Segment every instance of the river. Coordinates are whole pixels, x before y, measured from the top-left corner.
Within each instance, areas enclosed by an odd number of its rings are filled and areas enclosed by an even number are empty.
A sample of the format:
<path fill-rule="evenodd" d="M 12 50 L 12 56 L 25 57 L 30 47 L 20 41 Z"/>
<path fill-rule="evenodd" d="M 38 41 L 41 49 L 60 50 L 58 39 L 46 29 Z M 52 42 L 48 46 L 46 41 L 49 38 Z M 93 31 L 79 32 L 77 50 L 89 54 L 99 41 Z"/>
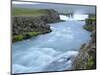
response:
<path fill-rule="evenodd" d="M 63 22 L 61 22 L 50 24 L 52 31 L 52 32 L 45 34 L 34 37 L 30 39 L 25 40 L 17 42 L 12 44 L 12 72 L 15 73 L 21 73 L 38 72 L 53 71 L 57 71 L 70 70 L 71 68 L 73 58 L 77 55 L 82 44 L 88 42 L 89 38 L 90 40 L 90 35 L 91 33 L 83 29 L 83 25 L 85 25 L 85 23 L 84 21 L 72 20 L 67 20 Z"/>

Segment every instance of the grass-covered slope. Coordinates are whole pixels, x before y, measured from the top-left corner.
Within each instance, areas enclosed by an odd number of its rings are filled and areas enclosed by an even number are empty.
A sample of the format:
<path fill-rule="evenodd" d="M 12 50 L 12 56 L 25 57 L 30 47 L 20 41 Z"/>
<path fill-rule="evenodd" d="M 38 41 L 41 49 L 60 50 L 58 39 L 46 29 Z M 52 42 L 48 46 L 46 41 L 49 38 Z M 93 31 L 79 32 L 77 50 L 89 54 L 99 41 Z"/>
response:
<path fill-rule="evenodd" d="M 34 36 L 36 36 L 42 33 L 40 32 L 27 32 L 27 33 L 16 35 L 14 35 L 12 39 L 14 39 L 11 41 L 15 42 L 18 41 L 22 41 L 23 39 L 27 39 L 33 37 Z"/>
<path fill-rule="evenodd" d="M 37 16 L 44 15 L 48 13 L 45 9 L 32 9 L 24 8 L 20 8 L 12 7 L 12 15 L 15 16 Z"/>
<path fill-rule="evenodd" d="M 46 33 L 51 32 L 50 26 L 46 23 L 51 23 L 58 22 L 60 20 L 58 12 L 54 11 L 56 10 L 50 9 L 34 9 L 30 8 L 32 9 L 26 8 L 20 8 L 12 7 L 12 27 L 13 27 L 12 29 L 13 37 L 12 41 L 14 42 L 24 40 L 22 39 L 27 39 L 33 37 L 33 36 L 37 36 L 37 35 Z"/>
<path fill-rule="evenodd" d="M 39 16 L 47 14 L 47 11 L 44 10 L 34 9 L 20 8 L 12 7 L 12 16 Z M 39 32 L 34 31 L 32 32 L 26 32 L 23 34 L 13 35 L 12 41 L 14 42 L 23 40 L 24 39 L 30 38 L 30 37 L 39 35 L 41 33 Z"/>

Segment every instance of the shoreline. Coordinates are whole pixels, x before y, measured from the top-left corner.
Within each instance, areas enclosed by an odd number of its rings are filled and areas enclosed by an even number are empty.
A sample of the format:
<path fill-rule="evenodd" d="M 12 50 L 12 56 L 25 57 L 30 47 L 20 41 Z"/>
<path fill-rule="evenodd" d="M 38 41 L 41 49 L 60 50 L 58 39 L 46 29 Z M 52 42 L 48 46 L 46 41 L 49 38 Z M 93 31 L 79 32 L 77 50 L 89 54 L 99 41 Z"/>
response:
<path fill-rule="evenodd" d="M 95 21 L 97 20 L 93 21 L 91 21 L 91 20 L 92 19 L 87 19 L 86 21 L 86 25 L 84 26 L 83 26 L 83 28 L 88 31 L 91 32 L 91 37 L 90 35 L 91 38 L 88 43 L 84 43 L 80 48 L 79 54 L 75 57 L 75 58 L 72 65 L 72 70 L 85 70 L 92 69 L 96 69 L 96 31 L 95 27 L 96 29 L 95 24 L 96 26 Z M 87 22 L 90 20 L 90 21 L 92 22 Z M 85 29 L 84 27 L 86 27 Z"/>
<path fill-rule="evenodd" d="M 56 10 L 50 9 L 46 9 L 44 10 L 40 10 L 43 11 L 48 12 L 48 13 L 44 15 L 34 16 L 13 16 L 12 19 L 13 30 L 12 28 L 13 32 L 13 35 L 12 33 L 13 38 L 12 42 L 23 41 L 21 40 L 32 38 L 30 37 L 39 36 L 37 35 L 48 33 L 52 31 L 50 28 L 50 27 L 49 23 L 56 23 L 61 21 L 59 16 L 58 12 L 54 11 Z"/>

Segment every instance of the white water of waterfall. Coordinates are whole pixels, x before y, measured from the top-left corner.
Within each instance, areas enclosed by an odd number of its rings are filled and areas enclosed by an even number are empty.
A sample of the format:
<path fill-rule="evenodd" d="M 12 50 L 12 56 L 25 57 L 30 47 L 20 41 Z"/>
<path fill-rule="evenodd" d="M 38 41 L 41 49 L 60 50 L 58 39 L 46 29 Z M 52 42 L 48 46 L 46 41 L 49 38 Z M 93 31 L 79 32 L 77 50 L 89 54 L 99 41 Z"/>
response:
<path fill-rule="evenodd" d="M 71 16 L 60 15 L 60 18 L 63 20 L 84 20 L 89 17 L 87 16 L 89 15 L 81 14 L 73 14 L 75 15 Z"/>

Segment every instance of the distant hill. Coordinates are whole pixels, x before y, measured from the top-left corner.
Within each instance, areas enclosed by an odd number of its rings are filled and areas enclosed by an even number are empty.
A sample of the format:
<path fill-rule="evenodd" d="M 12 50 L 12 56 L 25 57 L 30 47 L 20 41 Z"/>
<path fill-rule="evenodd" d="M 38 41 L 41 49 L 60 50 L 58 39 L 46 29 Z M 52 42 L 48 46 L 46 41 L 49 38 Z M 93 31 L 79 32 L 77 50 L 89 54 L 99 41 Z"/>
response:
<path fill-rule="evenodd" d="M 12 7 L 12 15 L 15 16 L 35 16 L 46 15 L 48 12 L 44 9 L 31 9 L 18 7 Z"/>
<path fill-rule="evenodd" d="M 39 3 L 35 4 L 34 3 L 32 4 L 12 4 L 13 7 L 19 7 L 26 8 L 30 8 L 43 9 L 53 9 L 59 12 L 60 13 L 73 13 L 86 14 L 95 14 L 95 7 L 93 6 L 87 6 L 75 5 L 71 5 L 65 4 L 67 5 L 63 4 L 57 4 L 45 3 L 41 3 L 37 4 Z"/>

